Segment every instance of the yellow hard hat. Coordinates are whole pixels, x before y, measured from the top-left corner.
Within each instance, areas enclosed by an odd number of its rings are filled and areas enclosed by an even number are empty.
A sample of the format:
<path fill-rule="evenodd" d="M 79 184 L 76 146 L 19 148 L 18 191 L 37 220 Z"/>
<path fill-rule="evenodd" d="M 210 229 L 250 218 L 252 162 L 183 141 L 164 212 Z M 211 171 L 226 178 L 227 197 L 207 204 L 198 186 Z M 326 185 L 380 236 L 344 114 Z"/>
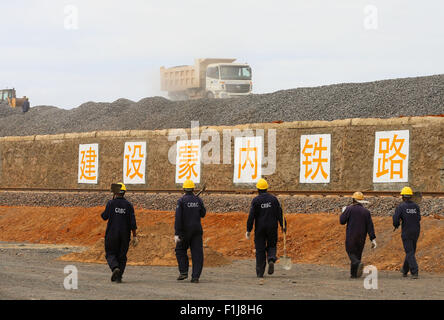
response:
<path fill-rule="evenodd" d="M 121 182 L 117 183 L 122 186 L 121 187 L 120 191 L 125 191 L 126 193 L 127 190 L 125 185 Z"/>
<path fill-rule="evenodd" d="M 413 194 L 413 192 L 411 188 L 406 186 L 407 187 L 404 187 L 401 191 L 401 195 L 408 196 L 412 196 Z"/>
<path fill-rule="evenodd" d="M 364 196 L 362 192 L 357 191 L 356 193 L 355 191 L 352 197 L 354 199 L 358 202 L 361 203 L 369 203 L 368 201 L 364 200 Z"/>
<path fill-rule="evenodd" d="M 183 184 L 183 189 L 194 189 L 195 187 L 195 185 L 193 181 L 189 179 L 187 179 Z"/>
<path fill-rule="evenodd" d="M 268 189 L 268 184 L 266 180 L 262 178 L 260 179 L 259 179 L 256 185 L 257 189 L 261 190 L 265 190 Z"/>

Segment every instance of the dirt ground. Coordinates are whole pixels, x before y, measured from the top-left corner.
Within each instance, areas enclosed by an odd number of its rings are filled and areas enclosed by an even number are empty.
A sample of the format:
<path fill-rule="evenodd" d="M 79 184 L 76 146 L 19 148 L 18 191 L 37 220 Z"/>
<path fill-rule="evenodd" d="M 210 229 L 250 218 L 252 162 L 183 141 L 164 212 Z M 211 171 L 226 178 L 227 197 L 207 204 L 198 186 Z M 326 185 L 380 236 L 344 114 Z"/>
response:
<path fill-rule="evenodd" d="M 344 248 L 344 226 L 339 226 L 337 214 L 288 214 L 288 250 L 293 262 L 292 270 L 284 271 L 278 263 L 274 275 L 266 275 L 263 283 L 259 282 L 255 274 L 254 243 L 244 238 L 247 214 L 243 213 L 210 213 L 203 219 L 205 260 L 204 269 L 199 284 L 177 281 L 178 269 L 174 255 L 173 226 L 174 216 L 172 212 L 137 210 L 136 214 L 139 230 L 140 244 L 129 251 L 129 264 L 125 272 L 122 285 L 110 282 L 110 271 L 104 260 L 103 240 L 106 224 L 99 216 L 103 208 L 15 207 L 0 207 L 0 299 L 61 299 L 198 300 L 267 300 L 342 299 L 444 299 L 443 247 L 444 219 L 425 217 L 422 224 L 423 231 L 418 246 L 418 260 L 420 268 L 420 280 L 402 278 L 399 271 L 385 271 L 398 269 L 403 257 L 399 231 L 393 233 L 389 217 L 374 217 L 378 243 L 378 248 L 373 250 L 366 248 L 364 262 L 378 267 L 378 289 L 365 289 L 365 278 L 350 280 L 348 262 Z M 78 289 L 66 290 L 64 286 L 64 267 L 72 264 L 78 269 Z M 278 255 L 282 254 L 282 235 L 279 236 Z"/>
<path fill-rule="evenodd" d="M 66 261 L 105 263 L 103 245 L 103 240 L 106 224 L 100 217 L 103 207 L 87 208 L 35 207 L 0 207 L 0 241 L 83 246 L 88 248 L 81 252 L 69 252 L 58 259 Z M 339 224 L 337 214 L 288 214 L 287 252 L 294 263 L 325 265 L 347 268 L 349 263 L 344 247 L 345 227 Z M 203 220 L 204 235 L 205 267 L 229 265 L 233 261 L 254 258 L 254 241 L 244 239 L 246 227 L 246 213 L 208 213 Z M 173 236 L 174 213 L 170 212 L 137 209 L 136 214 L 140 244 L 135 248 L 129 248 L 128 265 L 176 266 Z M 400 236 L 400 230 L 393 232 L 391 217 L 373 217 L 378 245 L 378 249 L 372 250 L 368 241 L 363 256 L 363 263 L 375 265 L 379 270 L 398 270 L 404 258 L 404 253 Z M 422 232 L 418 244 L 417 257 L 421 272 L 444 273 L 444 220 L 439 216 L 422 218 Z M 282 234 L 279 235 L 278 255 L 282 255 Z"/>
<path fill-rule="evenodd" d="M 177 267 L 153 266 L 128 266 L 123 277 L 123 283 L 117 284 L 110 281 L 110 271 L 108 265 L 61 261 L 57 258 L 69 252 L 73 248 L 39 248 L 33 249 L 1 248 L 0 242 L 0 300 L 32 299 L 45 300 L 61 299 L 74 300 L 79 299 L 96 300 L 208 300 L 277 300 L 360 299 L 383 300 L 444 299 L 444 276 L 422 272 L 419 279 L 402 278 L 398 271 L 379 271 L 378 276 L 378 289 L 365 289 L 364 284 L 365 279 L 350 279 L 348 268 L 341 268 L 322 265 L 302 264 L 294 264 L 291 270 L 285 271 L 277 267 L 274 274 L 270 276 L 266 274 L 264 284 L 259 282 L 255 274 L 255 260 L 236 260 L 232 264 L 215 267 L 204 267 L 199 284 L 190 283 L 189 279 L 182 282 L 176 280 L 178 273 Z M 78 280 L 77 289 L 69 290 L 64 289 L 64 280 L 66 276 L 63 269 L 68 265 L 74 265 L 77 270 Z M 269 314 L 273 314 L 274 310 L 265 310 Z"/>

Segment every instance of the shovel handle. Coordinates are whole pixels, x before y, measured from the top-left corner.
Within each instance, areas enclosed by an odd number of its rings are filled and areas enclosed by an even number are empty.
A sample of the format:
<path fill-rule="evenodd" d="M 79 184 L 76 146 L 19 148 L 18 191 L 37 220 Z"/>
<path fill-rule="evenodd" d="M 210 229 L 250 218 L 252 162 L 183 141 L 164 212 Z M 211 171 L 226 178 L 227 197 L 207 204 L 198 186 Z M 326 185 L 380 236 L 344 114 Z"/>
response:
<path fill-rule="evenodd" d="M 283 226 L 284 230 L 286 229 L 286 225 L 285 214 L 283 201 L 281 205 L 282 210 L 283 222 Z M 283 240 L 284 252 L 284 256 L 286 256 L 286 234 L 287 233 L 283 232 Z"/>
<path fill-rule="evenodd" d="M 198 196 L 203 192 L 206 190 L 206 183 L 204 183 L 201 190 L 195 195 Z"/>
<path fill-rule="evenodd" d="M 284 253 L 285 257 L 286 255 L 286 235 L 284 232 L 283 239 Z"/>

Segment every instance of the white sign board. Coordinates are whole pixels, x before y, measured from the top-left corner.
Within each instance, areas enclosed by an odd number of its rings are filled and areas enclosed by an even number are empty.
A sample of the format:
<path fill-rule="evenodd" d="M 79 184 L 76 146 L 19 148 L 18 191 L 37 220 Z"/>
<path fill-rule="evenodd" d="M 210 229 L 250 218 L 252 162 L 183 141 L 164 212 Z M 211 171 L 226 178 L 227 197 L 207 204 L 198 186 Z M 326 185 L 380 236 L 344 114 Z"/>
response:
<path fill-rule="evenodd" d="M 233 183 L 255 183 L 261 178 L 262 172 L 263 141 L 261 136 L 255 137 L 235 137 L 234 164 L 234 168 Z"/>
<path fill-rule="evenodd" d="M 300 183 L 329 183 L 330 181 L 331 146 L 331 134 L 316 134 L 314 135 L 301 135 L 300 144 Z"/>
<path fill-rule="evenodd" d="M 98 178 L 99 152 L 99 148 L 98 144 L 79 144 L 79 154 L 78 177 L 78 183 L 93 184 L 97 184 Z"/>
<path fill-rule="evenodd" d="M 201 140 L 181 140 L 177 142 L 176 163 L 176 175 L 175 179 L 176 183 L 182 183 L 186 180 L 189 179 L 196 183 L 200 183 L 201 156 Z"/>
<path fill-rule="evenodd" d="M 145 184 L 146 182 L 146 143 L 145 141 L 141 142 L 126 142 L 124 149 L 123 172 L 123 184 Z"/>
<path fill-rule="evenodd" d="M 375 146 L 373 172 L 373 183 L 385 183 L 408 182 L 409 148 L 409 130 L 401 130 L 399 131 L 381 131 L 375 133 Z"/>

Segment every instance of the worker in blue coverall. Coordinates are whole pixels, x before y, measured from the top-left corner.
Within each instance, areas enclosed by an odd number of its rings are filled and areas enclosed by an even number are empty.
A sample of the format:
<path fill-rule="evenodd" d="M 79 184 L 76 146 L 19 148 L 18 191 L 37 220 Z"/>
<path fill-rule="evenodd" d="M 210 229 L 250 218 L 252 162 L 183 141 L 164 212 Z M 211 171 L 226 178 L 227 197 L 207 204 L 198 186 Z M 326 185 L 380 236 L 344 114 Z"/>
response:
<path fill-rule="evenodd" d="M 277 259 L 276 255 L 278 235 L 278 223 L 279 223 L 284 233 L 287 230 L 283 228 L 283 217 L 281 205 L 276 197 L 267 192 L 268 184 L 266 180 L 261 178 L 258 181 L 256 185 L 259 194 L 252 201 L 249 216 L 247 222 L 247 227 L 246 238 L 250 240 L 250 235 L 254 223 L 255 232 L 256 266 L 256 274 L 258 278 L 263 278 L 267 262 L 268 260 L 268 274 L 274 274 L 274 264 Z"/>
<path fill-rule="evenodd" d="M 368 203 L 361 192 L 355 192 L 352 197 L 353 201 L 352 205 L 343 208 L 343 211 L 340 217 L 340 224 L 344 225 L 347 224 L 346 231 L 346 251 L 351 262 L 351 269 L 350 267 L 351 278 L 358 278 L 362 276 L 363 270 L 362 255 L 367 235 L 368 234 L 372 244 L 372 249 L 376 248 L 377 244 L 376 244 L 374 227 L 369 209 L 364 208 L 362 204 Z"/>
<path fill-rule="evenodd" d="M 402 265 L 401 272 L 405 278 L 410 270 L 413 279 L 418 279 L 418 265 L 415 257 L 417 241 L 420 234 L 420 222 L 421 218 L 419 206 L 411 200 L 413 195 L 413 190 L 409 187 L 404 187 L 401 192 L 403 202 L 398 205 L 393 216 L 393 226 L 397 229 L 400 225 L 400 221 L 402 221 L 402 231 L 401 236 L 404 248 L 406 254 L 403 266 Z"/>
<path fill-rule="evenodd" d="M 183 280 L 188 278 L 189 264 L 189 260 L 187 252 L 190 247 L 192 262 L 192 283 L 198 283 L 202 272 L 204 259 L 203 246 L 203 231 L 200 218 L 204 218 L 206 214 L 206 209 L 202 200 L 194 194 L 195 183 L 191 180 L 187 179 L 183 184 L 185 194 L 178 200 L 175 215 L 175 233 L 174 240 L 176 244 L 175 251 L 180 275 L 176 280 Z"/>
<path fill-rule="evenodd" d="M 113 200 L 108 201 L 105 209 L 101 216 L 103 220 L 108 221 L 105 236 L 105 245 L 106 259 L 112 272 L 111 281 L 121 283 L 127 260 L 127 253 L 129 248 L 131 233 L 132 230 L 133 237 L 132 244 L 135 247 L 138 243 L 136 232 L 137 228 L 134 209 L 131 203 L 124 198 L 126 187 L 122 182 L 117 184 L 113 184 L 112 189 L 114 195 Z"/>

